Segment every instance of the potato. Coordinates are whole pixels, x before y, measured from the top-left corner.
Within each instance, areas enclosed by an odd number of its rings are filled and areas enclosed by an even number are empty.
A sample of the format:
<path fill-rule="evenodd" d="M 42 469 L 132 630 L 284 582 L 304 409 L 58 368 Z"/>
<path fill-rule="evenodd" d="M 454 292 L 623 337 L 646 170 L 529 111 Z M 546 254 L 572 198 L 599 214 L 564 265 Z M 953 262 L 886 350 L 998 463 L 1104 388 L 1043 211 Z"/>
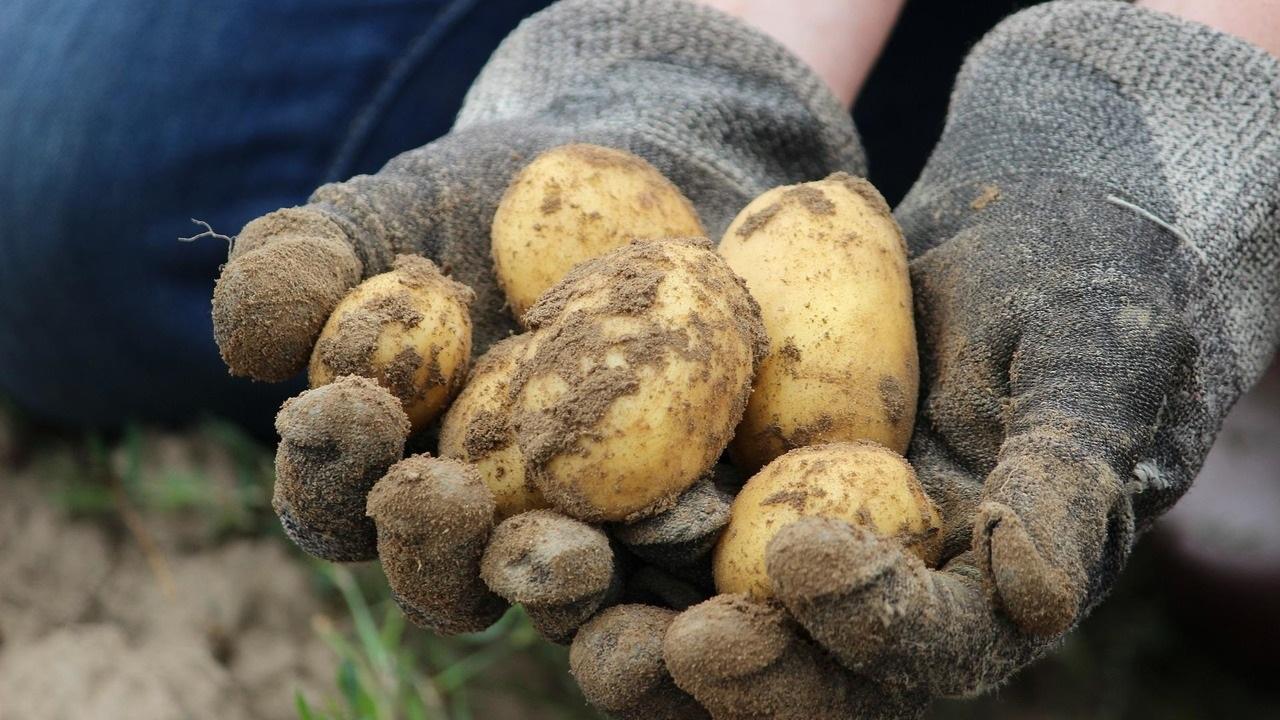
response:
<path fill-rule="evenodd" d="M 771 189 L 749 204 L 728 227 L 718 250 L 735 272 L 742 276 L 761 309 L 771 351 L 761 365 L 744 418 L 731 447 L 731 458 L 749 473 L 791 449 L 824 442 L 871 440 L 903 453 L 912 434 L 918 393 L 918 360 L 905 244 L 901 232 L 881 195 L 865 180 L 838 172 L 822 181 Z"/>
<path fill-rule="evenodd" d="M 510 382 L 532 336 L 527 334 L 509 338 L 494 345 L 477 361 L 464 388 L 444 416 L 439 437 L 440 456 L 467 462 L 474 466 L 493 494 L 497 509 L 496 521 L 530 510 L 549 506 L 535 486 L 526 479 L 523 456 L 516 443 L 510 423 Z"/>
<path fill-rule="evenodd" d="M 464 383 L 470 361 L 472 328 L 468 307 L 474 295 L 469 288 L 442 275 L 432 262 L 419 256 L 398 255 L 390 271 L 369 278 L 351 290 L 336 307 L 320 334 L 311 358 L 309 380 L 312 388 L 332 382 L 339 375 L 356 375 L 376 380 L 400 400 L 415 432 L 435 418 Z"/>
<path fill-rule="evenodd" d="M 696 213 L 682 193 L 648 162 L 625 151 L 584 144 L 559 146 L 538 156 L 515 177 L 498 206 L 491 229 L 493 255 L 497 277 L 514 314 L 520 319 L 542 293 L 562 279 L 573 266 L 637 239 L 706 236 Z"/>
<path fill-rule="evenodd" d="M 541 298 L 525 317 L 534 333 L 513 381 L 513 424 L 529 475 L 542 493 L 561 512 L 589 522 L 622 520 L 659 512 L 709 470 L 730 439 L 745 406 L 755 365 L 766 347 L 758 309 L 741 282 L 705 240 L 638 241 L 580 265 Z"/>
<path fill-rule="evenodd" d="M 836 518 L 870 529 L 885 538 L 896 538 L 930 566 L 937 562 L 942 540 L 942 522 L 937 509 L 923 491 L 910 465 L 898 454 L 874 442 L 822 444 L 793 450 L 773 461 L 747 482 L 732 504 L 729 525 L 713 553 L 713 572 L 717 590 L 722 593 L 746 593 L 761 600 L 772 596 L 772 586 L 766 573 L 765 554 L 769 541 L 787 524 L 802 517 Z"/>

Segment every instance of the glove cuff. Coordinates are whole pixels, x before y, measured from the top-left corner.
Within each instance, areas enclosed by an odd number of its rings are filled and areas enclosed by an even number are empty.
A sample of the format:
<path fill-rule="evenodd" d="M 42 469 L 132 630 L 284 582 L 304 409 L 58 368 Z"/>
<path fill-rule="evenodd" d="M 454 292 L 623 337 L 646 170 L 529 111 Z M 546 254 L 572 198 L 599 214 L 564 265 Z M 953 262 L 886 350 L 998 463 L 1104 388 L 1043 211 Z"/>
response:
<path fill-rule="evenodd" d="M 1262 208 L 1262 198 L 1274 199 L 1280 187 L 1280 60 L 1245 41 L 1200 24 L 1113 0 L 1058 0 L 1015 14 L 995 28 L 974 50 L 957 80 L 957 95 L 968 86 L 1008 74 L 1007 68 L 1026 68 L 1033 73 L 1023 77 L 1025 84 L 1081 86 L 1081 78 L 1101 80 L 1140 111 L 1171 189 L 1179 228 L 1193 237 L 1222 231 L 1225 222 L 1239 225 L 1231 230 L 1242 236 L 1255 236 L 1266 218 L 1248 208 Z M 1101 121 L 1096 126 L 1103 133 L 1120 129 Z M 1071 112 L 1069 103 L 1057 112 Z"/>

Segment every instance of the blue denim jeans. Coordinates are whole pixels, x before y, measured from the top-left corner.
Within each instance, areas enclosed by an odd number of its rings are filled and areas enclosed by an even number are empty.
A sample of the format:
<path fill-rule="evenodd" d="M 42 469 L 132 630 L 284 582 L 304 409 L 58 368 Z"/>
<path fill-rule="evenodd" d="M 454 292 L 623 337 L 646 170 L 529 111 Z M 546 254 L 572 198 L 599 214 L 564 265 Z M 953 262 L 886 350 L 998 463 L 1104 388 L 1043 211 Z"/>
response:
<path fill-rule="evenodd" d="M 112 424 L 135 418 L 169 421 L 208 412 L 262 424 L 300 384 L 266 385 L 228 376 L 212 338 L 209 297 L 228 246 L 215 238 L 182 244 L 176 238 L 199 233 L 190 218 L 202 219 L 224 234 L 234 234 L 247 220 L 278 207 L 297 205 L 320 183 L 374 170 L 395 154 L 446 133 L 471 81 L 499 41 L 523 18 L 550 0 L 218 0 L 2 0 L 0 18 L 0 391 L 38 415 L 67 423 Z"/>

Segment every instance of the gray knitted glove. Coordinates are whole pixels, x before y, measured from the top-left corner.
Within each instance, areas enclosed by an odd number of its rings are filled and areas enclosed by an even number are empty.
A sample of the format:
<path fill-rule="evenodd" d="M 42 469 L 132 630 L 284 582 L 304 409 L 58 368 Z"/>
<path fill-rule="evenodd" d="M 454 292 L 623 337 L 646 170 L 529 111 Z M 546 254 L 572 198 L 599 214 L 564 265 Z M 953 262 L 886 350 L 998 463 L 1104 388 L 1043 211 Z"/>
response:
<path fill-rule="evenodd" d="M 1008 18 L 974 49 L 958 79 L 945 132 L 920 180 L 896 212 L 911 244 L 925 394 L 910 458 L 946 520 L 946 565 L 929 571 L 912 555 L 842 522 L 811 518 L 784 528 L 770 545 L 766 563 L 782 609 L 722 596 L 675 618 L 665 636 L 665 657 L 675 681 L 719 717 L 910 716 L 935 695 L 965 695 L 992 687 L 1041 654 L 1105 596 L 1139 534 L 1189 487 L 1230 405 L 1263 371 L 1280 340 L 1280 63 L 1259 49 L 1201 26 L 1117 2 L 1051 2 Z"/>
<path fill-rule="evenodd" d="M 396 253 L 421 253 L 476 291 L 472 309 L 477 353 L 515 328 L 492 272 L 489 231 L 496 205 L 513 175 L 538 152 L 568 142 L 588 142 L 630 150 L 654 164 L 691 199 L 714 238 L 749 199 L 771 187 L 821 177 L 838 170 L 861 172 L 863 157 L 848 114 L 813 73 L 773 41 L 713 10 L 682 0 L 566 0 L 528 20 L 502 44 L 471 90 L 453 133 L 392 160 L 378 173 L 319 188 L 306 206 L 276 211 L 245 226 L 214 292 L 213 317 L 219 347 L 232 372 L 266 380 L 283 380 L 303 369 L 322 326 L 339 299 L 362 278 L 387 270 Z M 727 498 L 706 484 L 694 488 L 668 515 L 633 528 L 622 542 L 635 548 L 636 557 L 623 556 L 598 529 L 545 510 L 517 516 L 493 527 L 493 502 L 473 472 L 417 455 L 388 467 L 403 452 L 405 426 L 375 386 L 350 378 L 310 391 L 286 405 L 276 423 L 283 438 L 275 505 L 289 534 L 305 549 L 333 560 L 381 559 L 398 600 L 413 620 L 448 633 L 479 629 L 496 618 L 510 601 L 522 603 L 546 635 L 564 641 L 595 609 L 622 596 L 682 607 L 705 597 L 707 541 L 726 521 Z M 627 567 L 637 567 L 636 581 L 624 590 L 619 581 Z M 601 687 L 629 678 L 601 678 Z M 697 708 L 685 698 L 672 706 Z"/>

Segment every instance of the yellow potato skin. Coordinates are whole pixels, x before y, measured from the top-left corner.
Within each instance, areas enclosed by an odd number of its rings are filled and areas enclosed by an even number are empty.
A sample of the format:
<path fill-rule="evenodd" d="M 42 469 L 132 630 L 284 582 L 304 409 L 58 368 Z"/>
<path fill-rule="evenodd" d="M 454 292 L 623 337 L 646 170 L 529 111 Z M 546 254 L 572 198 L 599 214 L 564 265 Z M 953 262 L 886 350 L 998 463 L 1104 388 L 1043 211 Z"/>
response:
<path fill-rule="evenodd" d="M 527 334 L 508 338 L 495 344 L 477 360 L 465 387 L 444 415 L 439 436 L 439 453 L 443 457 L 466 462 L 474 466 L 493 494 L 496 504 L 495 523 L 528 510 L 549 507 L 548 503 L 534 485 L 526 479 L 524 458 L 516 442 L 510 423 L 511 404 L 509 397 L 510 383 L 519 362 L 523 359 L 531 336 Z"/>
<path fill-rule="evenodd" d="M 588 522 L 618 521 L 659 512 L 710 469 L 729 441 L 745 406 L 756 361 L 763 354 L 765 342 L 757 308 L 741 282 L 703 239 L 639 241 L 580 265 L 540 299 L 527 316 L 534 334 L 516 382 L 514 425 L 532 480 L 558 510 Z"/>
<path fill-rule="evenodd" d="M 937 564 L 942 538 L 942 521 L 937 509 L 923 491 L 911 466 L 898 454 L 873 442 L 821 444 L 793 450 L 767 465 L 744 485 L 732 504 L 729 523 L 713 554 L 713 575 L 719 593 L 745 593 L 762 600 L 774 595 L 765 567 L 766 548 L 770 540 L 786 525 L 802 517 L 836 518 L 870 529 L 882 537 L 898 539 L 929 566 Z"/>
<path fill-rule="evenodd" d="M 311 388 L 330 383 L 339 375 L 357 375 L 375 380 L 400 400 L 415 432 L 437 417 L 464 383 L 469 366 L 472 341 L 472 327 L 468 307 L 475 294 L 469 288 L 444 276 L 430 260 L 416 256 L 398 255 L 390 271 L 366 279 L 343 298 L 328 319 L 313 350 L 308 375 Z"/>
<path fill-rule="evenodd" d="M 637 239 L 706 236 L 695 210 L 685 196 L 652 165 L 629 152 L 587 144 L 572 144 L 554 148 L 538 156 L 515 177 L 498 206 L 491 229 L 492 251 L 497 278 L 516 317 L 521 318 L 543 292 L 562 279 L 573 266 Z"/>
<path fill-rule="evenodd" d="M 866 180 L 839 173 L 820 181 L 776 188 L 755 199 L 730 223 L 718 251 L 746 283 L 760 306 L 771 349 L 755 378 L 754 391 L 730 451 L 735 463 L 750 473 L 793 448 L 825 442 L 871 440 L 903 453 L 910 439 L 916 411 L 919 372 L 906 249 L 901 232 L 882 196 Z"/>

